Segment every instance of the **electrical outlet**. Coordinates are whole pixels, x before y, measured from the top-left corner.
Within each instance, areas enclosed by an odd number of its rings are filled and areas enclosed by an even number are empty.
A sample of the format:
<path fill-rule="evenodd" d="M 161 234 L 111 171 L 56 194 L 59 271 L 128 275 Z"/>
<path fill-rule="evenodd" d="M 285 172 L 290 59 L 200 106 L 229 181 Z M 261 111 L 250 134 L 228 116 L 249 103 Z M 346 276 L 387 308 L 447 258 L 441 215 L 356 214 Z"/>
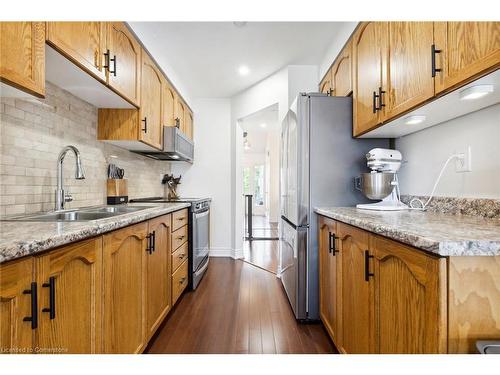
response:
<path fill-rule="evenodd" d="M 461 152 L 457 152 L 461 157 L 456 159 L 455 162 L 455 169 L 456 173 L 470 172 L 472 171 L 471 156 L 471 148 L 472 147 L 468 146 L 465 152 L 459 153 Z"/>

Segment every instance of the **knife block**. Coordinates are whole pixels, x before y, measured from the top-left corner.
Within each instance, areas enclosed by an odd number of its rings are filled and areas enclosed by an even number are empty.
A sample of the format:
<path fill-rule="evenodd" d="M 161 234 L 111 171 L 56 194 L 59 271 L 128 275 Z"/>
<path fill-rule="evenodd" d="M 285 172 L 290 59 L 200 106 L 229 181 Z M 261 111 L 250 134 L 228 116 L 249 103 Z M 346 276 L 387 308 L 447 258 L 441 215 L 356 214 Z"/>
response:
<path fill-rule="evenodd" d="M 127 179 L 107 179 L 107 204 L 110 205 L 126 203 L 128 202 L 128 188 Z"/>

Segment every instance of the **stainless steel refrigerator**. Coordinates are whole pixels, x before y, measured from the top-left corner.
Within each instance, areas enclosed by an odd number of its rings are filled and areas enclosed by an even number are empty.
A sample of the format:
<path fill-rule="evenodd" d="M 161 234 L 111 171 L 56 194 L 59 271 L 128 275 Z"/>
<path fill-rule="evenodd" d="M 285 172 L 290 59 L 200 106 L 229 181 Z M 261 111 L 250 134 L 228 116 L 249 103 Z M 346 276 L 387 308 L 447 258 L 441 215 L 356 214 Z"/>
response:
<path fill-rule="evenodd" d="M 365 155 L 372 148 L 390 146 L 387 139 L 352 139 L 352 99 L 348 97 L 333 97 L 318 93 L 298 94 L 283 122 L 281 130 L 280 201 L 281 216 L 280 225 L 280 277 L 296 318 L 300 320 L 319 320 L 318 239 L 317 218 L 314 212 L 314 207 L 353 206 L 358 203 L 368 201 L 354 187 L 353 179 L 361 173 L 367 171 Z"/>

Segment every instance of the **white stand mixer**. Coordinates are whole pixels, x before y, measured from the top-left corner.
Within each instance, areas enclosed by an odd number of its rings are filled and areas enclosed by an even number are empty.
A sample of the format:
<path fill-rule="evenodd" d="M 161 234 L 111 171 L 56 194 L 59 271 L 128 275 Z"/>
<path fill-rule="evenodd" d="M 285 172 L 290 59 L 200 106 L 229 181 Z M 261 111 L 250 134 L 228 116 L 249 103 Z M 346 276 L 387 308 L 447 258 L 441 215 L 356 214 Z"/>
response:
<path fill-rule="evenodd" d="M 390 149 L 374 148 L 366 155 L 368 167 L 372 170 L 370 173 L 364 173 L 359 177 L 355 177 L 355 187 L 362 192 L 367 198 L 375 200 L 381 200 L 380 202 L 369 204 L 358 204 L 356 207 L 361 209 L 387 211 L 405 210 L 410 208 L 400 201 L 400 196 L 399 185 L 397 177 L 397 172 L 401 166 L 402 156 L 399 151 Z"/>

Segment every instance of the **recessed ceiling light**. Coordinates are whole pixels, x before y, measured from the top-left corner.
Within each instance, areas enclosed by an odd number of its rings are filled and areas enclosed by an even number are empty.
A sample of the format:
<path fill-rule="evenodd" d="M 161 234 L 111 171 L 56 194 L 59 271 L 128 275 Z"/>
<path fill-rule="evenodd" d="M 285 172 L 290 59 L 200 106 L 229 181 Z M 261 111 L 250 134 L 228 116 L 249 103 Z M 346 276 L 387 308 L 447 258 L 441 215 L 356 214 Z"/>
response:
<path fill-rule="evenodd" d="M 461 100 L 471 100 L 480 98 L 494 91 L 494 89 L 493 85 L 489 84 L 483 84 L 485 85 L 480 85 L 472 86 L 460 91 L 459 95 Z"/>
<path fill-rule="evenodd" d="M 413 116 L 409 116 L 404 119 L 405 120 L 405 124 L 412 125 L 418 124 L 423 122 L 426 120 L 426 116 L 424 115 L 411 115 Z"/>
<path fill-rule="evenodd" d="M 267 124 L 265 123 L 261 123 L 260 126 L 262 128 L 266 128 L 267 126 Z"/>
<path fill-rule="evenodd" d="M 250 71 L 248 67 L 244 65 L 243 65 L 238 68 L 238 73 L 243 76 L 244 76 L 248 75 Z"/>

